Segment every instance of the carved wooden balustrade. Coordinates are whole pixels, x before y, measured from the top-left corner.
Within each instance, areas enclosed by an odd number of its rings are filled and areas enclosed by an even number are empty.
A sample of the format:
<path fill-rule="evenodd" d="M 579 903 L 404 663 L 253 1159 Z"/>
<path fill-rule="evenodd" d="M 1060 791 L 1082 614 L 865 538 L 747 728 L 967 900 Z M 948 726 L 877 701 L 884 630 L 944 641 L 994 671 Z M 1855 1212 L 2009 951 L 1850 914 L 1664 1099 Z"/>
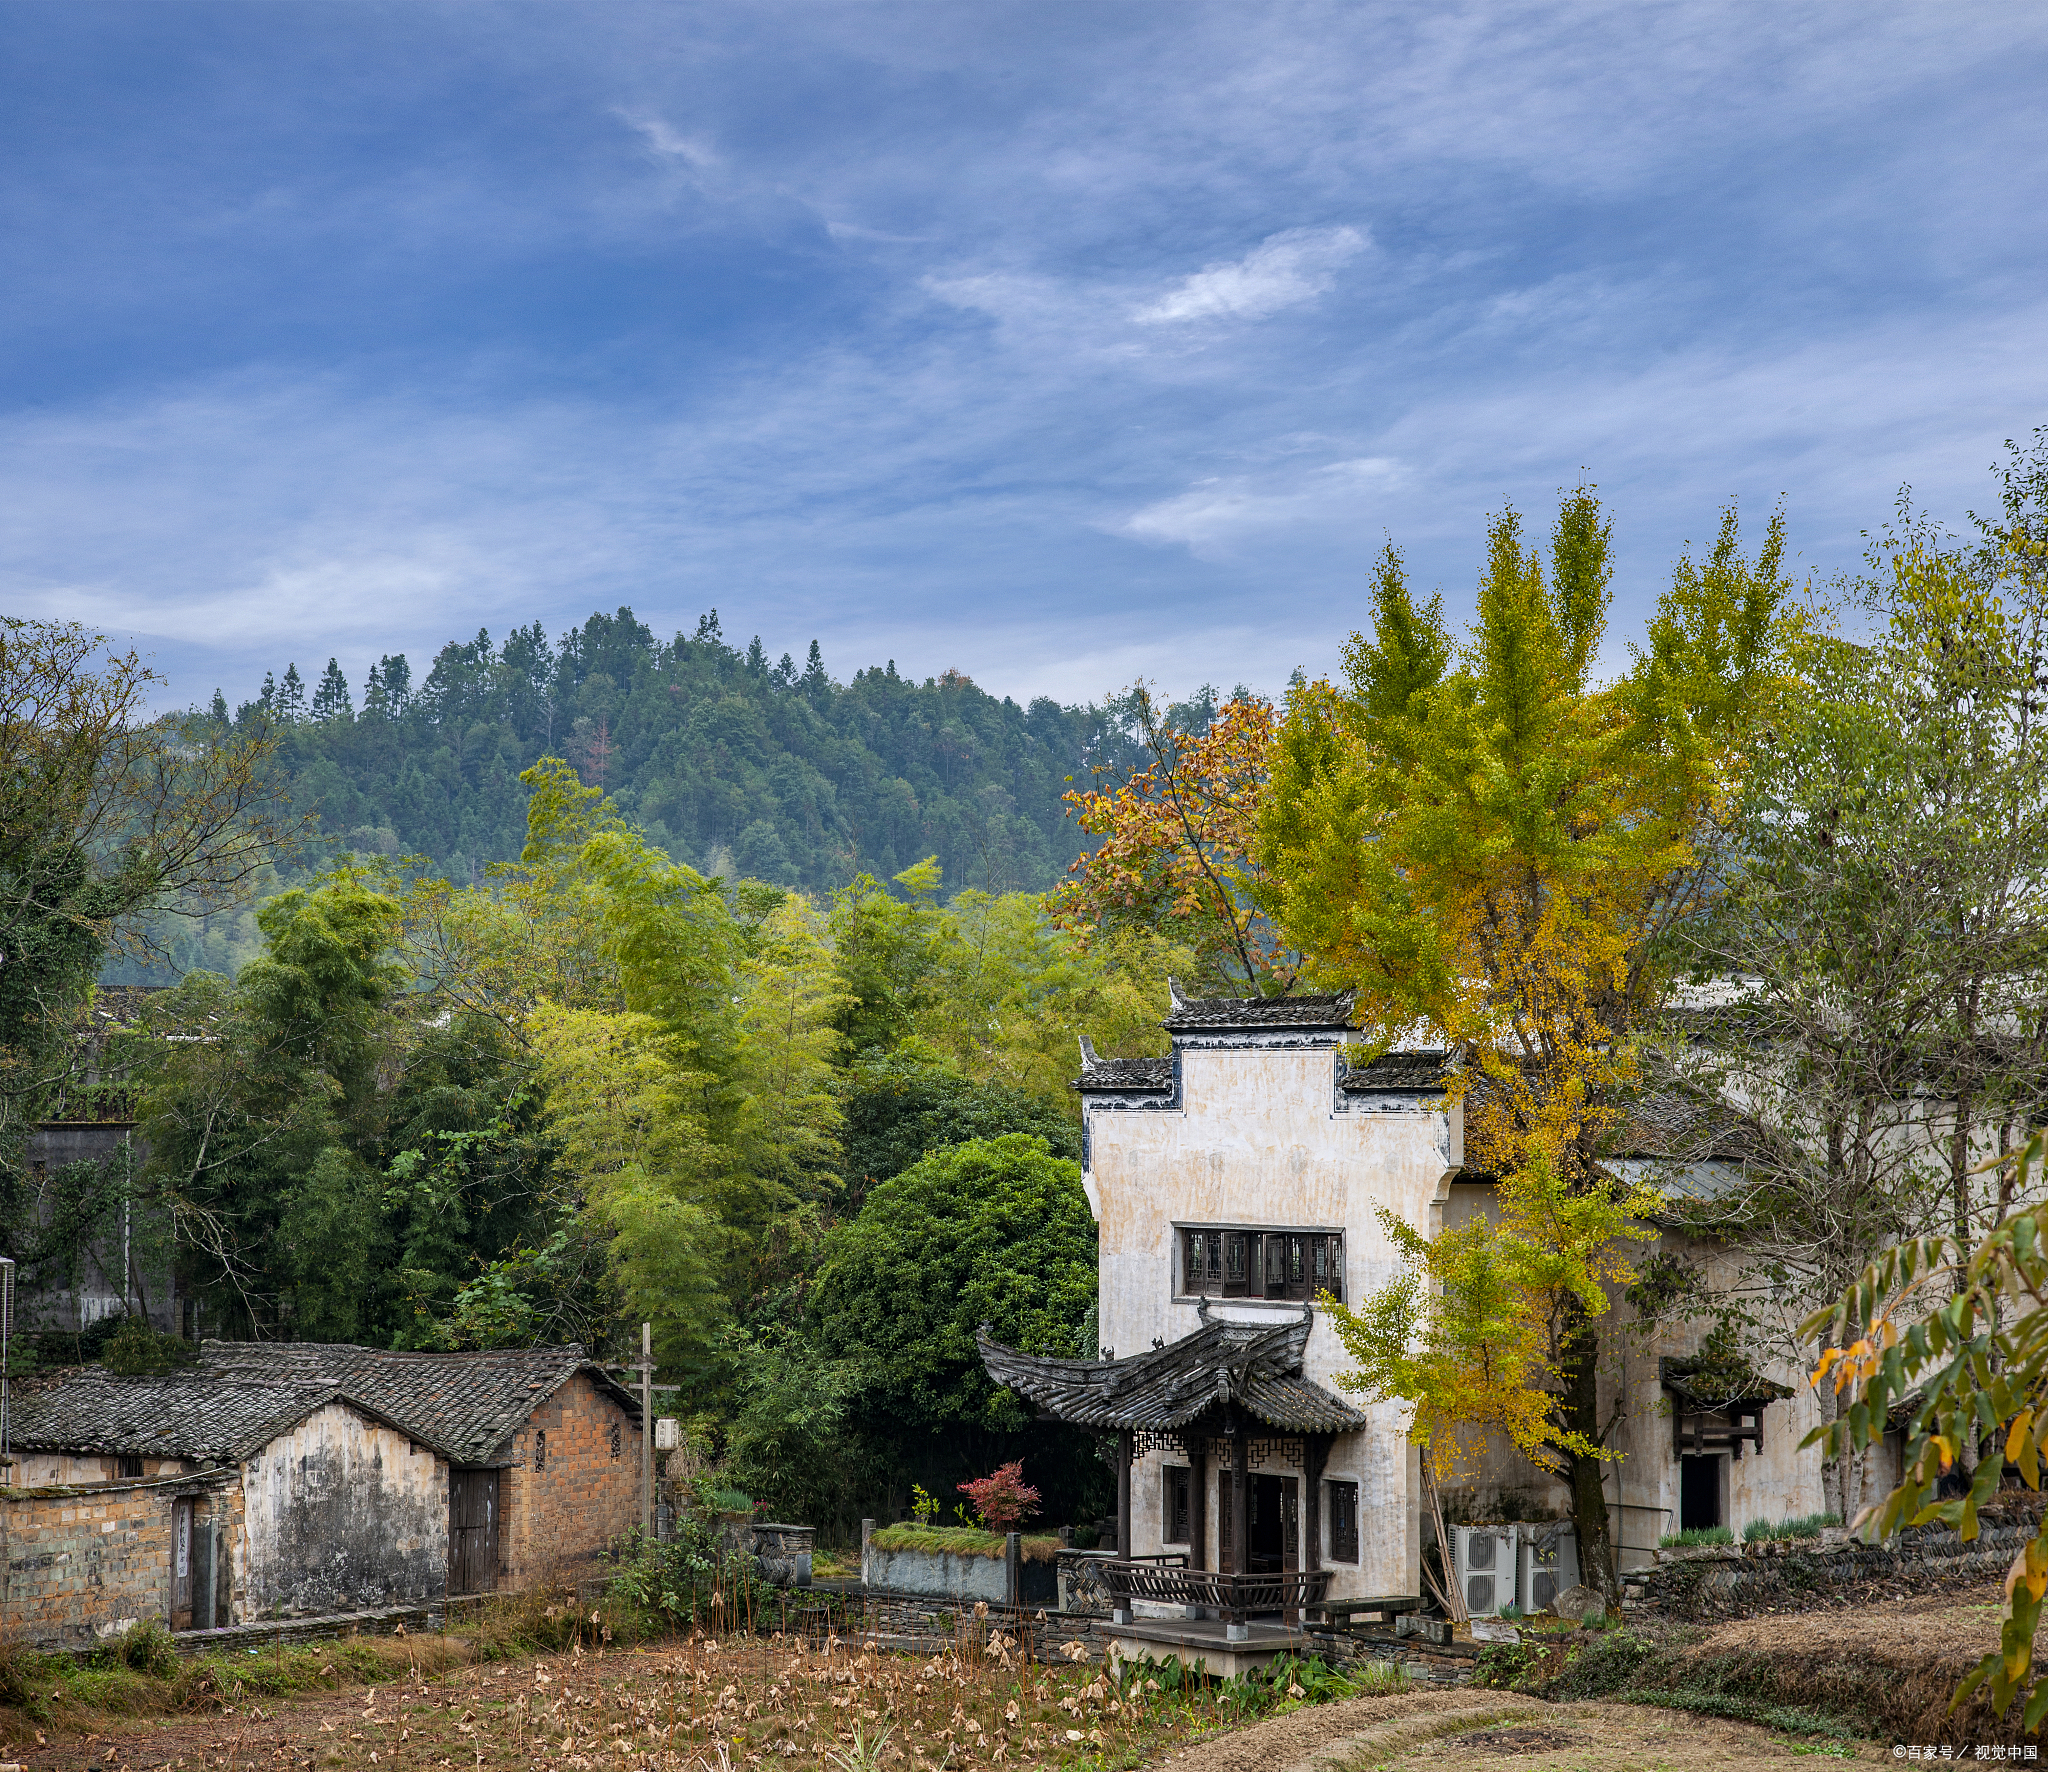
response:
<path fill-rule="evenodd" d="M 1237 1574 L 1189 1567 L 1183 1552 L 1155 1557 L 1103 1560 L 1093 1567 L 1119 1611 L 1128 1611 L 1134 1600 L 1207 1609 L 1239 1624 L 1251 1613 L 1280 1613 L 1291 1619 L 1320 1606 L 1328 1592 L 1333 1572 L 1326 1569 Z"/>

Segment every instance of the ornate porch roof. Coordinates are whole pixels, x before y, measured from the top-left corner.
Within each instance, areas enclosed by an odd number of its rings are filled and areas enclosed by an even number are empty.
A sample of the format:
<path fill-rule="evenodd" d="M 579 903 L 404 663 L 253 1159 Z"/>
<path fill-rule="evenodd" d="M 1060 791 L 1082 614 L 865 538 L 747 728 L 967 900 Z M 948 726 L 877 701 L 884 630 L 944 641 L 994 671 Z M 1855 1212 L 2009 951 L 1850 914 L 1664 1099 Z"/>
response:
<path fill-rule="evenodd" d="M 1028 1399 L 1059 1420 L 1099 1430 L 1172 1431 L 1190 1427 L 1212 1410 L 1233 1405 L 1271 1428 L 1290 1433 L 1342 1433 L 1367 1427 L 1367 1417 L 1349 1402 L 1303 1375 L 1303 1357 L 1313 1315 L 1307 1312 L 1272 1329 L 1208 1317 L 1196 1331 L 1166 1346 L 1112 1361 L 1053 1359 L 1020 1353 L 993 1341 L 985 1325 L 976 1338 L 989 1377 Z"/>

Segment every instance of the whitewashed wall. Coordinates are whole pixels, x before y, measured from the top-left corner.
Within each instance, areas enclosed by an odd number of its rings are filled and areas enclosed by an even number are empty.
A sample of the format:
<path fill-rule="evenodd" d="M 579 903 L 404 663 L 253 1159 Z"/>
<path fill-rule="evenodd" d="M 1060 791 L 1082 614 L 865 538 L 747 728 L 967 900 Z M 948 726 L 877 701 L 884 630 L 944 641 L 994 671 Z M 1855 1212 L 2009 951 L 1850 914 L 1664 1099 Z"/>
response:
<path fill-rule="evenodd" d="M 449 1487 L 446 1461 L 402 1434 L 337 1401 L 316 1411 L 243 1465 L 244 1533 L 237 1554 L 235 1591 L 243 1600 L 238 1622 L 275 1614 L 312 1614 L 419 1602 L 445 1595 L 448 1570 Z"/>
<path fill-rule="evenodd" d="M 1344 1231 L 1347 1303 L 1392 1279 L 1399 1265 L 1374 1212 L 1383 1205 L 1425 1234 L 1435 1229 L 1461 1150 L 1461 1122 L 1437 1100 L 1337 1096 L 1335 1048 L 1183 1051 L 1181 1100 L 1175 1109 L 1124 1109 L 1089 1101 L 1089 1166 L 1083 1180 L 1100 1225 L 1100 1334 L 1104 1346 L 1127 1355 L 1182 1337 L 1200 1326 L 1196 1302 L 1174 1296 L 1176 1226 L 1212 1224 Z M 1405 1409 L 1383 1404 L 1370 1410 L 1374 1427 L 1334 1443 L 1326 1476 L 1360 1483 L 1362 1562 L 1336 1566 L 1333 1595 L 1419 1593 L 1419 1509 L 1413 1452 L 1405 1444 Z M 1160 1549 L 1161 1456 L 1141 1461 L 1133 1476 L 1134 1552 Z M 1306 1375 L 1330 1387 L 1347 1362 L 1332 1328 L 1319 1319 L 1309 1338 Z M 1224 1317 L 1268 1324 L 1299 1316 L 1296 1304 L 1235 1300 L 1212 1305 Z M 1213 1464 L 1209 1490 L 1211 1559 L 1218 1542 Z"/>

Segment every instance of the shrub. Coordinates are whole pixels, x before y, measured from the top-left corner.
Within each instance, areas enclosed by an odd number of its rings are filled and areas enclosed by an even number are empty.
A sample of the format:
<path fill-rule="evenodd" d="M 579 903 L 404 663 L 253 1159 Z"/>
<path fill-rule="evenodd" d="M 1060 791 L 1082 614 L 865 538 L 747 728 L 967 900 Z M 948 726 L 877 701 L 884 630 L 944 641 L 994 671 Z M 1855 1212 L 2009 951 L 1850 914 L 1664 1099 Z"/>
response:
<path fill-rule="evenodd" d="M 101 1358 L 108 1370 L 120 1376 L 150 1376 L 167 1374 L 197 1360 L 197 1349 L 177 1336 L 158 1333 L 143 1317 L 131 1316 L 123 1319 L 103 1344 Z"/>
<path fill-rule="evenodd" d="M 988 1477 L 963 1482 L 957 1487 L 968 1496 L 980 1521 L 991 1531 L 1003 1532 L 1018 1529 L 1024 1521 L 1039 1512 L 1040 1491 L 1023 1481 L 1021 1459 L 1001 1466 Z"/>
<path fill-rule="evenodd" d="M 1832 1512 L 1818 1512 L 1809 1515 L 1796 1517 L 1774 1525 L 1764 1520 L 1751 1521 L 1743 1530 L 1742 1541 L 1748 1543 L 1817 1539 L 1825 1528 L 1841 1525 L 1840 1517 Z"/>

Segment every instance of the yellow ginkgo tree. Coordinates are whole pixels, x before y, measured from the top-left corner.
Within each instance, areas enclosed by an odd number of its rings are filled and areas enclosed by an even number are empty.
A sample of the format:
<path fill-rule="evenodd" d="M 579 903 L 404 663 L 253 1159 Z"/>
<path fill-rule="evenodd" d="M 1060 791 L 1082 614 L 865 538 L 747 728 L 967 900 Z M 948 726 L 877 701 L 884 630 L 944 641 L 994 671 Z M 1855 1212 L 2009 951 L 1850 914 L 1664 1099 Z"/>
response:
<path fill-rule="evenodd" d="M 1629 1215 L 1655 1203 L 1644 1195 L 1567 1188 L 1552 1165 L 1533 1161 L 1502 1182 L 1493 1217 L 1477 1216 L 1430 1239 L 1382 1207 L 1381 1226 L 1404 1263 L 1404 1271 L 1352 1310 L 1326 1296 L 1321 1302 L 1355 1367 L 1337 1376 L 1339 1386 L 1374 1402 L 1400 1401 L 1410 1405 L 1409 1440 L 1419 1448 L 1424 1498 L 1441 1547 L 1448 1544 L 1441 1492 L 1484 1453 L 1490 1435 L 1507 1441 L 1547 1473 L 1565 1482 L 1577 1460 L 1599 1464 L 1613 1455 L 1562 1417 L 1556 1405 L 1558 1325 L 1564 1317 L 1598 1317 L 1608 1309 L 1609 1287 L 1628 1270 L 1620 1251 L 1645 1234 Z M 1455 1620 L 1469 1617 L 1463 1595 L 1446 1564 L 1437 1596 Z"/>
<path fill-rule="evenodd" d="M 1325 988 L 1352 987 L 1366 1037 L 1381 1045 L 1422 1032 L 1467 1055 L 1451 1090 L 1466 1109 L 1466 1168 L 1501 1182 L 1500 1211 L 1518 1187 L 1530 1190 L 1525 1232 L 1569 1267 L 1588 1258 L 1574 1220 L 1624 1223 L 1635 1209 L 1602 1158 L 1639 1084 L 1636 1039 L 1657 1016 L 1672 967 L 1672 937 L 1711 904 L 1722 872 L 1721 819 L 1748 736 L 1774 693 L 1785 594 L 1783 523 L 1774 519 L 1754 562 L 1742 558 L 1733 509 L 1705 561 L 1681 560 L 1630 669 L 1603 683 L 1598 670 L 1611 582 L 1610 525 L 1590 487 L 1565 495 L 1545 550 L 1511 510 L 1492 521 L 1474 622 L 1460 645 L 1446 627 L 1441 598 L 1418 602 L 1390 545 L 1376 572 L 1371 633 L 1354 634 L 1340 679 L 1297 686 L 1275 731 L 1245 889 L 1303 959 L 1303 978 Z M 1548 1443 L 1567 1487 L 1586 1579 L 1619 1600 L 1605 1487 L 1608 1433 L 1599 1398 L 1600 1347 L 1593 1290 L 1548 1288 L 1546 1372 L 1559 1437 Z M 1628 1283 L 1622 1243 L 1598 1256 L 1610 1284 Z"/>

